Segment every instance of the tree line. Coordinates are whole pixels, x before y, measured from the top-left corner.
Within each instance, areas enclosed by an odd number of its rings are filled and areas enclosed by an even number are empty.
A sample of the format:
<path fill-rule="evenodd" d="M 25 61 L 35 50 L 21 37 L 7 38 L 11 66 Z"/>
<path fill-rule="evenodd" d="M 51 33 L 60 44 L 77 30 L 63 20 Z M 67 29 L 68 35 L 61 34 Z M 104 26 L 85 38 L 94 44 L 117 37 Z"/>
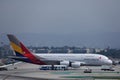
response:
<path fill-rule="evenodd" d="M 107 51 L 102 51 L 97 53 L 100 54 L 113 58 L 115 58 L 120 59 L 120 48 L 119 50 L 115 49 L 108 49 Z"/>

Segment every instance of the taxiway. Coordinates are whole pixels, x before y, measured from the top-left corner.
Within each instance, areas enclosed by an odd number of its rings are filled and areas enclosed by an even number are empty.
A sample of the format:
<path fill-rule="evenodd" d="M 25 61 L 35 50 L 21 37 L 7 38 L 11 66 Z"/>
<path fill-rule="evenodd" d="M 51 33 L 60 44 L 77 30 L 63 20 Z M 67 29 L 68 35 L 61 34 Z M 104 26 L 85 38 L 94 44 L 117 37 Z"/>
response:
<path fill-rule="evenodd" d="M 120 80 L 120 65 L 114 66 L 115 70 L 116 71 L 101 71 L 101 67 L 93 67 L 89 66 L 90 69 L 92 69 L 92 73 L 84 73 L 84 70 L 89 67 L 87 67 L 83 66 L 85 67 L 81 67 L 77 69 L 70 68 L 69 70 L 64 70 L 66 71 L 62 70 L 39 70 L 40 65 L 36 65 L 27 63 L 20 62 L 20 63 L 13 65 L 12 65 L 8 67 L 8 71 L 0 71 L 0 80 L 102 80 L 100 79 L 105 80 Z"/>

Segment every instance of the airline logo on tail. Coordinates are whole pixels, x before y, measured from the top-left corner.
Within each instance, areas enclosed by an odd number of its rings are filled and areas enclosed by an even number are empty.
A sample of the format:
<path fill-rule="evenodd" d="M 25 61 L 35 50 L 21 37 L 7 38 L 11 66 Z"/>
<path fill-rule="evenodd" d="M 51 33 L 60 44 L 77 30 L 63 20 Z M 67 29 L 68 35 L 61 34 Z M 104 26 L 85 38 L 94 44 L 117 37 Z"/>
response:
<path fill-rule="evenodd" d="M 9 34 L 7 35 L 10 41 L 10 45 L 11 45 L 17 57 L 21 60 L 25 62 L 33 63 L 36 64 L 45 65 L 45 63 L 37 58 L 36 55 L 32 54 L 21 42 L 13 35 Z"/>

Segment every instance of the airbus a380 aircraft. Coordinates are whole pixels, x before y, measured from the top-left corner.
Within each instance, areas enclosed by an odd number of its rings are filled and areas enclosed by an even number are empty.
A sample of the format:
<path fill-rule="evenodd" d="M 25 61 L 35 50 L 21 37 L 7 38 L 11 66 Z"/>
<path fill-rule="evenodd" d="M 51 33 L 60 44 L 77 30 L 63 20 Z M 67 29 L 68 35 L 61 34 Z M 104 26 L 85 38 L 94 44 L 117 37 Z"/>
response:
<path fill-rule="evenodd" d="M 24 62 L 33 63 L 31 64 L 46 65 L 66 65 L 70 67 L 77 68 L 83 65 L 92 65 L 90 66 L 94 65 L 92 66 L 97 65 L 111 65 L 112 63 L 112 61 L 107 57 L 103 55 L 97 54 L 71 54 L 73 53 L 69 54 L 35 54 L 31 52 L 28 48 L 23 45 L 23 43 L 18 40 L 14 35 L 10 34 L 7 35 L 10 41 L 10 45 L 11 45 L 14 52 L 15 52 L 15 56 L 10 58 L 13 58 L 11 59 L 19 60 Z"/>

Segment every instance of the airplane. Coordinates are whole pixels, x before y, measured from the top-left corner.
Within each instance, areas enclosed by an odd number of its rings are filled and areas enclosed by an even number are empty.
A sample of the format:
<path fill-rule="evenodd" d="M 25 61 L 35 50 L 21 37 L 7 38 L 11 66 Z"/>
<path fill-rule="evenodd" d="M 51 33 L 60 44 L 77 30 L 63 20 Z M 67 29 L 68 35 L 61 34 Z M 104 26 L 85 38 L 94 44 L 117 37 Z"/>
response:
<path fill-rule="evenodd" d="M 67 65 L 68 67 L 79 68 L 81 66 L 95 66 L 108 65 L 112 65 L 112 61 L 107 57 L 103 55 L 97 54 L 72 54 L 74 53 L 66 54 L 51 54 L 53 53 L 47 54 L 41 54 L 33 53 L 21 42 L 13 35 L 11 34 L 9 34 L 7 35 L 10 42 L 10 44 L 14 52 L 15 56 L 13 56 L 10 58 L 17 60 L 29 63 L 41 65 Z"/>

